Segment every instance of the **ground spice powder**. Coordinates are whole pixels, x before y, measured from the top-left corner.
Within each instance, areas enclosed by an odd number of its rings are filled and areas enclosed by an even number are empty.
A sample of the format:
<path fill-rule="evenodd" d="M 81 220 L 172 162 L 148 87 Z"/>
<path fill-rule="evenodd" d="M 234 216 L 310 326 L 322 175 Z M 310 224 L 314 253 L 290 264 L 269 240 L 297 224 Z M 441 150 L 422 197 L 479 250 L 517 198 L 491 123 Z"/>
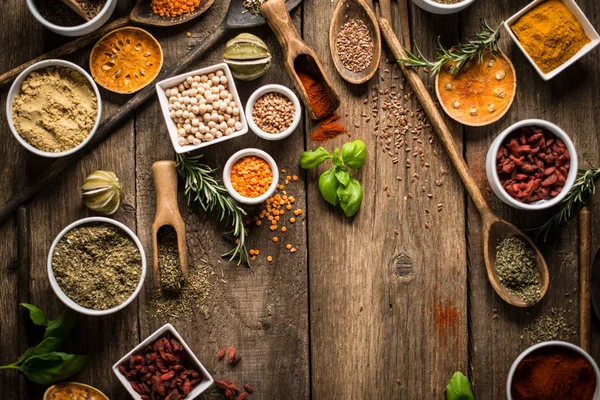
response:
<path fill-rule="evenodd" d="M 314 113 L 317 119 L 322 119 L 331 115 L 335 110 L 334 106 L 324 85 L 307 73 L 301 71 L 297 73 L 303 86 L 306 91 Z"/>
<path fill-rule="evenodd" d="M 340 123 L 338 121 L 341 117 L 338 115 L 332 115 L 321 122 L 321 123 L 313 133 L 312 132 L 311 138 L 312 140 L 320 143 L 336 137 L 339 135 L 347 132 L 346 128 Z"/>
<path fill-rule="evenodd" d="M 543 72 L 548 73 L 563 64 L 576 54 L 581 48 L 591 41 L 584 31 L 578 20 L 560 0 L 547 0 L 526 13 L 510 27 L 525 50 Z"/>
<path fill-rule="evenodd" d="M 592 400 L 596 385 L 596 377 L 592 365 L 581 355 L 574 351 L 561 346 L 549 346 L 533 352 L 523 359 L 516 369 L 512 380 L 511 394 L 514 400 L 548 400 L 552 399 L 587 400 Z"/>

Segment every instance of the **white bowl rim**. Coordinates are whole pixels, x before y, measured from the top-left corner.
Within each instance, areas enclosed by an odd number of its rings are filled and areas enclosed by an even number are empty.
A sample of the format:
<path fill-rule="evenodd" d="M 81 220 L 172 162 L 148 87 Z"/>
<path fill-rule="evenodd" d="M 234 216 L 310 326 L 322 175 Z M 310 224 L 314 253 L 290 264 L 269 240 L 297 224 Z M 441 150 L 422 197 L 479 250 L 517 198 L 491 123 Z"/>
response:
<path fill-rule="evenodd" d="M 463 0 L 457 3 L 451 4 L 446 4 L 438 3 L 433 0 L 420 0 L 427 4 L 437 8 L 441 10 L 450 10 L 461 9 L 457 11 L 459 11 L 466 6 L 471 4 L 476 0 Z"/>
<path fill-rule="evenodd" d="M 141 399 L 140 395 L 134 391 L 126 377 L 121 374 L 118 368 L 129 359 L 130 356 L 134 354 L 153 341 L 164 335 L 166 332 L 170 332 L 182 345 L 193 363 L 197 366 L 200 371 L 207 379 L 205 380 L 201 380 L 197 386 L 193 388 L 189 395 L 190 398 L 194 398 L 208 389 L 213 384 L 214 380 L 206 368 L 200 361 L 196 355 L 177 331 L 171 323 L 166 323 L 150 335 L 143 340 L 124 356 L 115 363 L 112 367 L 113 372 L 117 377 L 124 387 L 134 399 Z"/>
<path fill-rule="evenodd" d="M 8 92 L 6 103 L 6 114 L 9 127 L 14 136 L 22 146 L 31 152 L 39 156 L 49 158 L 61 158 L 73 154 L 87 145 L 98 129 L 102 115 L 102 102 L 99 90 L 97 85 L 91 76 L 80 66 L 71 62 L 60 59 L 51 59 L 40 61 L 30 66 L 20 73 L 13 82 Z M 97 102 L 97 113 L 95 123 L 86 139 L 76 146 L 68 150 L 61 152 L 49 152 L 38 149 L 27 142 L 19 133 L 14 125 L 12 114 L 14 100 L 20 91 L 22 83 L 30 73 L 40 69 L 46 68 L 53 66 L 60 66 L 66 68 L 70 68 L 80 73 L 85 77 L 92 87 L 96 96 Z"/>
<path fill-rule="evenodd" d="M 106 3 L 96 16 L 83 24 L 74 26 L 63 26 L 54 24 L 45 19 L 39 12 L 36 5 L 34 4 L 34 0 L 26 0 L 29 7 L 29 9 L 36 19 L 43 25 L 49 29 L 57 31 L 70 32 L 75 32 L 88 27 L 104 16 L 109 9 L 112 2 L 116 2 L 119 0 L 106 0 Z"/>
<path fill-rule="evenodd" d="M 228 160 L 223 170 L 223 182 L 229 194 L 237 201 L 243 204 L 251 204 L 249 205 L 259 204 L 267 200 L 275 191 L 279 181 L 279 173 L 277 165 L 273 158 L 265 151 L 255 148 L 246 148 L 234 153 Z M 233 187 L 231 183 L 231 170 L 235 162 L 246 156 L 256 156 L 262 158 L 269 163 L 273 174 L 273 181 L 265 193 L 255 198 L 250 198 L 240 195 Z"/>
<path fill-rule="evenodd" d="M 513 400 L 511 393 L 512 380 L 517 367 L 527 355 L 541 348 L 555 346 L 568 348 L 584 356 L 592 366 L 595 372 L 596 378 L 596 387 L 594 393 L 594 399 L 600 398 L 600 370 L 592 357 L 584 350 L 580 347 L 571 343 L 557 340 L 541 342 L 527 348 L 518 356 L 510 367 L 507 379 L 506 386 L 507 400 Z"/>
<path fill-rule="evenodd" d="M 47 267 L 50 284 L 55 293 L 64 304 L 74 310 L 80 313 L 93 316 L 98 316 L 112 314 L 128 306 L 137 296 L 141 290 L 145 280 L 147 268 L 145 252 L 139 239 L 132 230 L 122 223 L 110 218 L 96 216 L 94 217 L 88 217 L 80 219 L 70 224 L 59 233 L 54 240 L 48 254 Z M 55 278 L 52 268 L 52 258 L 55 248 L 64 235 L 72 229 L 78 226 L 97 222 L 111 224 L 123 230 L 135 243 L 140 253 L 142 266 L 142 271 L 139 282 L 136 288 L 129 298 L 124 302 L 117 306 L 106 310 L 92 310 L 84 307 L 78 304 L 71 299 L 62 291 Z"/>
<path fill-rule="evenodd" d="M 174 151 L 179 154 L 186 153 L 241 136 L 245 135 L 249 131 L 248 123 L 246 119 L 244 107 L 232 74 L 229 67 L 225 62 L 220 63 L 187 72 L 174 76 L 166 78 L 156 83 L 155 87 L 161 110 Z M 222 137 L 214 139 L 208 142 L 203 142 L 199 145 L 190 145 L 182 146 L 177 143 L 177 134 L 170 131 L 167 119 L 170 118 L 168 110 L 168 98 L 167 100 L 164 85 L 172 86 L 171 81 L 183 80 L 191 75 L 200 74 L 209 74 L 220 69 L 223 69 L 228 78 L 229 91 L 233 96 L 237 103 L 239 103 L 240 121 L 242 124 L 242 129 L 233 133 L 228 136 L 223 135 Z"/>
<path fill-rule="evenodd" d="M 575 147 L 569 136 L 559 127 L 551 122 L 539 119 L 526 119 L 513 124 L 500 133 L 495 140 L 490 148 L 494 159 L 494 164 L 490 171 L 500 192 L 501 192 L 509 204 L 516 208 L 527 210 L 540 210 L 549 208 L 557 204 L 565 198 L 577 179 L 578 167 L 578 159 Z M 545 128 L 564 142 L 570 154 L 570 163 L 569 172 L 564 186 L 559 194 L 555 197 L 549 200 L 544 200 L 534 203 L 526 203 L 520 202 L 513 198 L 502 186 L 496 168 L 496 154 L 507 136 L 521 127 L 533 126 Z"/>
<path fill-rule="evenodd" d="M 267 140 L 280 140 L 292 134 L 300 123 L 302 111 L 299 99 L 290 89 L 282 85 L 276 84 L 267 84 L 254 91 L 247 101 L 245 111 L 248 124 L 250 129 L 258 136 Z M 290 126 L 285 130 L 279 133 L 274 134 L 266 132 L 260 128 L 258 126 L 255 122 L 252 114 L 254 106 L 257 100 L 268 93 L 279 93 L 291 100 L 294 106 L 295 112 L 294 118 Z"/>

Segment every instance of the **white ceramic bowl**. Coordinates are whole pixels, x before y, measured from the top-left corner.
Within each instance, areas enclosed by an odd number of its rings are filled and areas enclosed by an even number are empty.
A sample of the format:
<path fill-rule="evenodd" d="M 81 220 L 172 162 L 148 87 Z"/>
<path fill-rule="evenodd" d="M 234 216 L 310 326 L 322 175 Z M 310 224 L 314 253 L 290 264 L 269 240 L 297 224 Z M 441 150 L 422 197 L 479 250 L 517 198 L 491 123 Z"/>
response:
<path fill-rule="evenodd" d="M 413 0 L 414 4 L 426 11 L 436 14 L 445 15 L 449 14 L 456 13 L 468 7 L 473 4 L 475 0 L 465 0 L 459 3 L 451 4 L 443 4 L 436 2 L 432 0 Z"/>
<path fill-rule="evenodd" d="M 232 75 L 228 65 L 226 63 L 222 63 L 189 72 L 161 81 L 156 84 L 156 90 L 161 108 L 175 152 L 179 153 L 183 153 L 192 151 L 237 137 L 244 135 L 248 132 L 248 124 L 245 115 L 243 106 L 241 101 Z M 240 121 L 242 124 L 242 129 L 231 134 L 231 135 L 213 139 L 212 141 L 204 142 L 198 145 L 189 145 L 183 146 L 179 145 L 177 128 L 170 116 L 169 105 L 169 101 L 165 93 L 166 90 L 178 85 L 185 81 L 188 76 L 193 75 L 200 75 L 213 73 L 219 70 L 223 70 L 228 80 L 228 90 L 233 96 L 234 100 L 240 111 Z"/>
<path fill-rule="evenodd" d="M 51 23 L 42 17 L 35 5 L 35 0 L 25 0 L 30 11 L 37 20 L 43 25 L 50 30 L 61 35 L 73 37 L 80 36 L 90 33 L 98 29 L 108 21 L 112 15 L 117 5 L 118 0 L 107 0 L 105 5 L 95 17 L 89 21 L 81 25 L 69 27 L 57 25 Z M 37 0 L 40 1 L 49 1 L 47 0 Z"/>
<path fill-rule="evenodd" d="M 506 386 L 507 400 L 514 400 L 511 394 L 512 380 L 517 367 L 523 360 L 527 356 L 531 353 L 539 349 L 546 347 L 555 346 L 564 347 L 580 354 L 587 359 L 594 369 L 596 377 L 596 388 L 594 393 L 593 400 L 600 400 L 600 371 L 596 363 L 590 355 L 578 346 L 564 341 L 548 341 L 533 345 L 521 353 L 513 363 L 509 371 Z"/>
<path fill-rule="evenodd" d="M 555 205 L 564 199 L 575 182 L 577 177 L 578 169 L 578 160 L 576 150 L 573 143 L 566 133 L 559 127 L 547 121 L 536 119 L 530 119 L 517 122 L 499 134 L 493 142 L 488 151 L 486 159 L 486 171 L 488 180 L 492 190 L 503 202 L 515 208 L 525 210 L 540 210 L 549 208 Z M 520 128 L 529 126 L 533 126 L 542 128 L 549 131 L 564 142 L 570 154 L 570 167 L 566 181 L 560 193 L 555 197 L 549 200 L 542 200 L 532 203 L 522 203 L 515 199 L 503 188 L 498 176 L 496 168 L 496 156 L 500 148 L 506 137 Z"/>
<path fill-rule="evenodd" d="M 578 20 L 586 34 L 592 41 L 583 47 L 567 61 L 558 67 L 548 73 L 544 73 L 537 65 L 525 50 L 516 36 L 510 27 L 513 24 L 524 14 L 546 0 L 535 0 L 513 16 L 506 20 L 504 25 L 509 35 L 520 49 L 541 77 L 546 81 L 551 79 L 563 71 L 597 46 L 600 42 L 600 37 L 598 33 L 574 0 L 562 0 L 563 3 Z"/>
<path fill-rule="evenodd" d="M 188 357 L 186 361 L 193 365 L 198 371 L 202 375 L 202 379 L 184 399 L 194 399 L 210 387 L 213 383 L 213 379 L 206 369 L 198 359 L 175 329 L 171 324 L 166 324 L 160 328 L 137 346 L 115 364 L 113 365 L 112 369 L 114 373 L 134 400 L 141 400 L 141 396 L 133 389 L 130 383 L 124 375 L 118 369 L 121 364 L 129 363 L 130 356 L 141 351 L 145 347 L 167 333 L 169 333 L 181 343 Z"/>
<path fill-rule="evenodd" d="M 250 97 L 246 105 L 245 113 L 250 130 L 260 137 L 267 140 L 280 140 L 290 135 L 295 131 L 299 124 L 301 119 L 301 106 L 298 97 L 289 89 L 281 85 L 274 84 L 270 84 L 257 89 Z M 276 134 L 266 132 L 259 128 L 255 122 L 252 113 L 256 101 L 264 95 L 273 92 L 282 94 L 283 95 L 292 101 L 295 109 L 294 119 L 291 125 L 285 130 Z"/>
<path fill-rule="evenodd" d="M 237 152 L 231 156 L 225 165 L 223 172 L 223 182 L 229 194 L 237 201 L 243 204 L 253 205 L 262 203 L 268 199 L 274 193 L 279 181 L 279 171 L 277 165 L 273 159 L 269 154 L 262 150 L 254 148 L 247 148 Z M 232 187 L 231 180 L 231 171 L 233 166 L 237 161 L 246 156 L 256 156 L 261 158 L 268 162 L 271 168 L 273 176 L 273 181 L 265 193 L 259 197 L 251 198 L 245 197 L 241 195 Z"/>
<path fill-rule="evenodd" d="M 52 59 L 38 62 L 32 65 L 19 74 L 12 84 L 9 90 L 6 103 L 6 114 L 9 127 L 14 136 L 21 145 L 31 152 L 42 157 L 53 158 L 60 158 L 74 153 L 84 147 L 92 138 L 96 132 L 100 123 L 102 112 L 102 102 L 98 88 L 91 76 L 82 68 L 75 64 L 67 61 L 56 59 Z M 76 70 L 84 76 L 90 84 L 93 89 L 97 99 L 97 114 L 95 123 L 87 138 L 77 146 L 64 152 L 47 152 L 36 148 L 24 140 L 15 128 L 12 116 L 13 112 L 13 102 L 15 98 L 20 92 L 23 81 L 27 78 L 31 72 L 51 66 L 60 66 Z"/>
<path fill-rule="evenodd" d="M 141 290 L 145 279 L 147 269 L 145 252 L 141 243 L 137 236 L 125 225 L 113 219 L 102 217 L 89 217 L 81 219 L 70 224 L 59 233 L 55 239 L 49 251 L 47 265 L 49 279 L 51 286 L 55 293 L 64 304 L 77 312 L 88 315 L 95 316 L 100 316 L 114 313 L 124 308 L 132 302 L 137 296 Z M 105 223 L 113 225 L 124 231 L 134 242 L 140 253 L 142 270 L 140 280 L 135 290 L 129 298 L 124 302 L 116 307 L 104 310 L 93 310 L 83 307 L 72 300 L 64 293 L 58 284 L 54 275 L 52 267 L 52 259 L 55 248 L 64 235 L 72 229 L 78 226 L 84 225 L 90 223 Z"/>

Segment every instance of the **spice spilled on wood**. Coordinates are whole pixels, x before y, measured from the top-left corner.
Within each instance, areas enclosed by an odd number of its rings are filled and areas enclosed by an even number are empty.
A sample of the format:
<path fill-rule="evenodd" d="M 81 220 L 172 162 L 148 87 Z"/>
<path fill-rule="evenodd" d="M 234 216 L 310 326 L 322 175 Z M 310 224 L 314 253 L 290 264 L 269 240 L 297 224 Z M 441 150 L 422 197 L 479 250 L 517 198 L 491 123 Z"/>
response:
<path fill-rule="evenodd" d="M 362 20 L 351 19 L 342 26 L 340 31 L 337 36 L 336 43 L 336 52 L 345 68 L 356 73 L 363 71 L 371 65 L 373 54 L 373 43 L 371 35 L 367 26 Z"/>
<path fill-rule="evenodd" d="M 538 271 L 536 267 L 536 263 L 535 254 L 531 247 L 522 239 L 518 237 L 510 237 L 504 239 L 498 244 L 495 264 L 494 266 L 500 282 L 511 294 L 516 296 L 528 304 L 534 304 L 539 300 L 541 293 L 541 289 Z"/>
<path fill-rule="evenodd" d="M 162 290 L 176 292 L 180 290 L 184 284 L 185 277 L 181 269 L 178 247 L 177 234 L 174 228 L 170 226 L 163 226 L 158 232 L 158 261 L 160 276 L 160 285 Z"/>
<path fill-rule="evenodd" d="M 578 334 L 573 324 L 568 324 L 565 318 L 568 314 L 572 314 L 570 310 L 552 308 L 549 313 L 538 317 L 530 325 L 525 328 L 521 337 L 528 345 L 533 345 L 542 342 L 556 340 L 569 341 L 573 335 Z"/>

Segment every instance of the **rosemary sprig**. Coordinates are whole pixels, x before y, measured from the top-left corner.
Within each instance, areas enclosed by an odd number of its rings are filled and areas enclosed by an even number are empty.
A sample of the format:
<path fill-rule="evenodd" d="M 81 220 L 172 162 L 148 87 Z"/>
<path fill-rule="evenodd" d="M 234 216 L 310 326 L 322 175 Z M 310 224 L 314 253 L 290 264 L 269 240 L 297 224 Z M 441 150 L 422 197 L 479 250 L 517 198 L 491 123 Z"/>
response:
<path fill-rule="evenodd" d="M 217 219 L 232 228 L 227 234 L 232 235 L 237 239 L 235 247 L 223 255 L 231 260 L 238 256 L 238 265 L 248 260 L 248 254 L 245 243 L 247 231 L 244 225 L 244 218 L 247 214 L 245 210 L 230 196 L 222 182 L 215 177 L 216 170 L 199 162 L 203 155 L 193 156 L 188 156 L 177 154 L 177 165 L 180 175 L 184 180 L 184 192 L 188 199 L 188 203 L 199 204 L 206 213 L 217 209 Z"/>
<path fill-rule="evenodd" d="M 600 169 L 590 164 L 591 169 L 578 169 L 578 177 L 574 185 L 563 200 L 557 206 L 557 212 L 541 226 L 529 230 L 535 238 L 542 237 L 543 241 L 546 241 L 550 232 L 556 232 L 558 228 L 567 223 L 580 208 L 587 204 L 588 200 L 595 192 L 595 180 L 600 174 Z"/>
<path fill-rule="evenodd" d="M 466 43 L 460 43 L 450 49 L 446 49 L 442 46 L 439 36 L 438 40 L 437 61 L 429 61 L 422 53 L 415 41 L 415 52 L 412 52 L 404 47 L 406 58 L 397 60 L 398 62 L 407 66 L 416 68 L 423 67 L 429 68 L 432 74 L 437 74 L 448 61 L 454 63 L 449 73 L 454 74 L 458 72 L 475 57 L 481 62 L 485 54 L 490 53 L 496 55 L 501 52 L 498 46 L 498 41 L 500 37 L 500 29 L 503 23 L 496 29 L 491 28 L 485 20 L 481 21 L 482 30 Z"/>

